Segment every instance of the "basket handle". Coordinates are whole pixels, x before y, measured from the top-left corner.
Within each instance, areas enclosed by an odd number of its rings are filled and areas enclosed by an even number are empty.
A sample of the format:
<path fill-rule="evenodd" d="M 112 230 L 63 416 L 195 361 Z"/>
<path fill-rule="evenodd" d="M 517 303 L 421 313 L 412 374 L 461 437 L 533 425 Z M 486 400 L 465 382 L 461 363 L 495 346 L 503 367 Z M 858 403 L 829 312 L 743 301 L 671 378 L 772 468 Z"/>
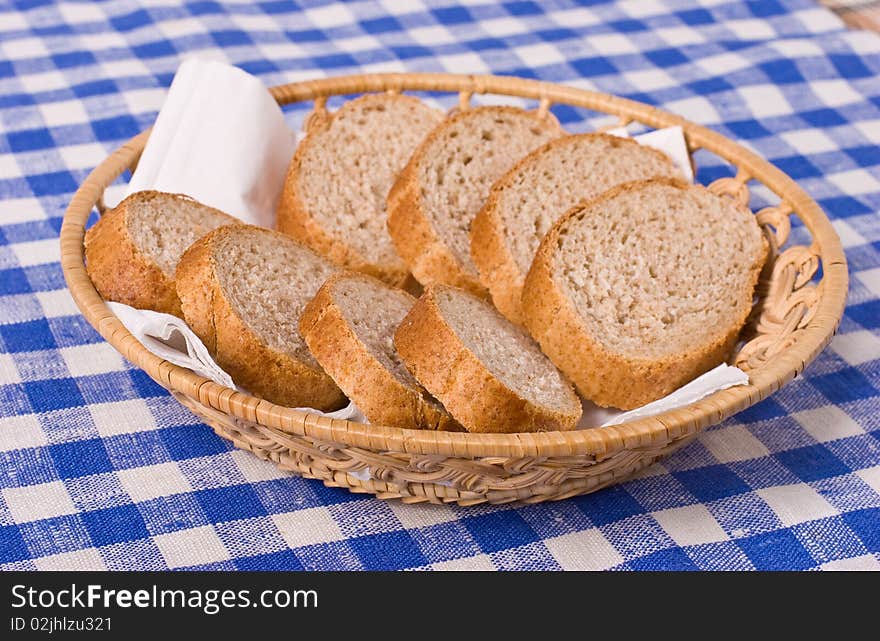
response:
<path fill-rule="evenodd" d="M 327 96 L 320 96 L 315 98 L 313 111 L 307 116 L 303 124 L 303 132 L 308 133 L 317 127 L 322 125 L 330 119 L 330 114 L 326 106 L 327 100 Z"/>

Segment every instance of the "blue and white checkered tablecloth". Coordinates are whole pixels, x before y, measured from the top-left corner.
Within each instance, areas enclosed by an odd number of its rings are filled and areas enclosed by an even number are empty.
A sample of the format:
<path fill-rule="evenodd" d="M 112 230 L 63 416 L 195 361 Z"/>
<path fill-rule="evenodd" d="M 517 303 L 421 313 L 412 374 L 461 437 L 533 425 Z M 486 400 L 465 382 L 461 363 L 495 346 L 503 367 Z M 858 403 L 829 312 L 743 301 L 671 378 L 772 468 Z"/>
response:
<path fill-rule="evenodd" d="M 404 568 L 463 569 L 880 569 L 880 37 L 847 29 L 832 13 L 807 0 L 574 2 L 489 1 L 359 2 L 336 6 L 317 0 L 286 2 L 46 2 L 0 2 L 0 535 L 0 567 L 7 569 L 391 569 Z M 59 262 L 58 237 L 63 211 L 78 183 L 117 145 L 151 124 L 180 59 L 195 52 L 229 60 L 271 84 L 326 75 L 391 70 L 514 74 L 615 93 L 664 107 L 743 142 L 797 179 L 831 216 L 845 247 L 853 274 L 849 302 L 838 336 L 803 376 L 767 400 L 704 433 L 699 440 L 626 484 L 584 497 L 535 506 L 410 506 L 349 493 L 286 474 L 223 441 L 99 337 L 80 315 L 65 289 Z M 728 171 L 711 157 L 697 158 L 704 184 Z M 563 108 L 555 112 L 572 131 L 588 128 L 585 114 Z M 294 127 L 305 113 L 294 108 L 287 113 Z M 768 195 L 758 190 L 754 206 Z"/>

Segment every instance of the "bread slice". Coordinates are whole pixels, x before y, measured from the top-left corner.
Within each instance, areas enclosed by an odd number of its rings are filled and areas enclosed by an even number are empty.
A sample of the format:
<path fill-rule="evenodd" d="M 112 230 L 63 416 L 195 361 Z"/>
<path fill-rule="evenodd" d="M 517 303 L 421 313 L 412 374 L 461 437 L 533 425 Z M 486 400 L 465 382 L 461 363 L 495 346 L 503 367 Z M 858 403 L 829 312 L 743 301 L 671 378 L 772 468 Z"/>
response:
<path fill-rule="evenodd" d="M 300 331 L 312 354 L 345 393 L 372 423 L 405 428 L 463 431 L 436 399 L 432 398 L 416 381 L 401 361 L 393 345 L 393 333 L 417 299 L 402 290 L 391 287 L 368 275 L 352 272 L 340 272 L 329 278 L 305 309 L 299 324 Z"/>
<path fill-rule="evenodd" d="M 428 391 L 441 401 L 448 411 L 470 432 L 491 432 L 502 433 L 566 430 L 575 427 L 582 413 L 581 402 L 572 387 L 526 333 L 499 314 L 488 302 L 463 290 L 443 285 L 429 286 L 401 323 L 394 336 L 395 347 L 409 370 Z"/>
<path fill-rule="evenodd" d="M 386 227 L 386 199 L 390 188 L 418 144 L 443 117 L 442 112 L 429 107 L 416 98 L 398 94 L 367 94 L 344 104 L 339 110 L 309 128 L 307 135 L 298 147 L 289 167 L 278 209 L 277 226 L 280 231 L 291 235 L 340 265 L 371 274 L 397 286 L 402 285 L 408 274 L 407 268 L 394 249 Z"/>
<path fill-rule="evenodd" d="M 259 227 L 239 225 L 219 228 L 198 241 L 185 252 L 177 267 L 176 286 L 186 322 L 204 343 L 221 368 L 228 372 L 236 384 L 271 402 L 292 407 L 310 407 L 325 411 L 337 409 L 347 402 L 341 391 L 309 352 L 298 330 L 299 319 L 307 303 L 337 267 L 287 235 Z"/>
<path fill-rule="evenodd" d="M 175 291 L 174 274 L 178 259 L 192 243 L 219 226 L 237 224 L 241 221 L 186 196 L 153 191 L 133 193 L 101 218 L 85 235 L 85 252 L 87 272 L 99 293 L 107 300 L 123 303 L 139 309 L 147 309 L 181 316 L 180 302 Z"/>
<path fill-rule="evenodd" d="M 555 224 L 542 241 L 525 282 L 522 300 L 526 326 L 553 362 L 573 381 L 582 395 L 603 406 L 631 409 L 660 398 L 723 361 L 729 355 L 752 306 L 756 281 L 767 254 L 767 244 L 751 212 L 730 199 L 713 194 L 705 188 L 670 179 L 655 179 L 618 186 L 588 203 L 574 207 Z"/>
<path fill-rule="evenodd" d="M 669 157 L 659 150 L 640 145 L 634 140 L 596 133 L 565 136 L 547 143 L 521 160 L 494 184 L 486 203 L 474 219 L 471 230 L 471 255 L 480 275 L 480 281 L 489 289 L 494 305 L 508 318 L 517 323 L 523 323 L 520 301 L 523 283 L 542 238 L 559 217 L 576 204 L 593 198 L 616 185 L 632 181 L 664 176 L 681 178 L 681 173 Z"/>
<path fill-rule="evenodd" d="M 470 255 L 469 229 L 472 220 L 483 205 L 493 183 L 524 155 L 563 133 L 552 114 L 544 117 L 512 107 L 493 106 L 465 110 L 446 120 L 433 130 L 417 149 L 388 195 L 388 227 L 397 250 L 421 284 L 444 283 L 460 287 L 481 295 L 486 295 Z"/>

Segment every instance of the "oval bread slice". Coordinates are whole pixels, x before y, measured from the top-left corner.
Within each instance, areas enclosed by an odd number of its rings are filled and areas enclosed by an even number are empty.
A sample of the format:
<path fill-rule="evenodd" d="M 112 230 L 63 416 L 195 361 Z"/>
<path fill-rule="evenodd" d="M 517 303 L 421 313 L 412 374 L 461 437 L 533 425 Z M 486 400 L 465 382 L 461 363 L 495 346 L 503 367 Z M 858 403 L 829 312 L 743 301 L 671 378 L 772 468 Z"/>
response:
<path fill-rule="evenodd" d="M 631 409 L 662 397 L 722 362 L 730 353 L 752 306 L 754 289 L 767 253 L 767 244 L 751 212 L 726 197 L 717 196 L 705 188 L 670 179 L 655 179 L 618 186 L 588 203 L 573 208 L 556 223 L 542 241 L 525 282 L 522 300 L 526 325 L 543 350 L 574 383 L 582 395 L 603 406 Z"/>
<path fill-rule="evenodd" d="M 417 299 L 402 290 L 392 287 L 368 275 L 354 272 L 340 272 L 329 278 L 306 307 L 299 324 L 301 334 L 313 355 L 349 398 L 372 423 L 404 428 L 462 431 L 461 427 L 445 410 L 413 377 L 401 361 L 393 345 L 393 333 Z"/>
<path fill-rule="evenodd" d="M 307 303 L 337 267 L 293 239 L 281 233 L 248 225 L 220 227 L 198 241 L 185 252 L 176 269 L 176 287 L 186 322 L 204 343 L 221 368 L 228 372 L 236 384 L 271 402 L 292 407 L 308 407 L 329 411 L 344 406 L 346 398 L 309 352 L 298 330 L 299 319 Z"/>
<path fill-rule="evenodd" d="M 462 290 L 444 285 L 429 286 L 401 323 L 394 336 L 395 347 L 406 365 L 420 383 L 469 431 L 503 433 L 566 430 L 574 428 L 582 414 L 582 403 L 569 383 L 523 330 L 503 317 L 486 301 Z"/>
<path fill-rule="evenodd" d="M 494 106 L 465 110 L 445 120 L 430 133 L 415 152 L 388 195 L 388 227 L 397 250 L 421 284 L 443 283 L 461 287 L 481 295 L 486 294 L 470 255 L 469 229 L 472 220 L 483 205 L 493 183 L 518 160 L 532 150 L 563 133 L 552 114 L 544 118 L 518 108 Z"/>
<path fill-rule="evenodd" d="M 180 303 L 174 285 L 174 275 L 179 258 L 191 244 L 219 226 L 242 223 L 241 221 L 184 195 L 152 191 L 143 191 L 130 195 L 109 212 L 105 213 L 85 234 L 85 254 L 87 271 L 96 288 L 105 299 L 126 304 L 139 309 L 146 309 L 181 316 Z"/>
<path fill-rule="evenodd" d="M 520 301 L 523 283 L 542 238 L 561 215 L 579 203 L 593 198 L 621 183 L 666 176 L 681 178 L 681 173 L 668 156 L 656 149 L 641 145 L 631 139 L 593 133 L 566 136 L 549 142 L 522 159 L 494 184 L 487 201 L 474 220 L 471 229 L 471 256 L 479 271 L 481 282 L 489 289 L 494 304 L 507 318 L 519 324 L 523 322 Z"/>
<path fill-rule="evenodd" d="M 403 285 L 408 273 L 407 268 L 394 249 L 386 227 L 386 204 L 389 190 L 416 147 L 443 117 L 443 113 L 428 106 L 416 98 L 398 94 L 368 94 L 347 102 L 336 112 L 312 126 L 298 147 L 289 167 L 278 209 L 277 222 L 278 229 L 293 236 L 339 265 L 371 274 L 397 286 Z"/>

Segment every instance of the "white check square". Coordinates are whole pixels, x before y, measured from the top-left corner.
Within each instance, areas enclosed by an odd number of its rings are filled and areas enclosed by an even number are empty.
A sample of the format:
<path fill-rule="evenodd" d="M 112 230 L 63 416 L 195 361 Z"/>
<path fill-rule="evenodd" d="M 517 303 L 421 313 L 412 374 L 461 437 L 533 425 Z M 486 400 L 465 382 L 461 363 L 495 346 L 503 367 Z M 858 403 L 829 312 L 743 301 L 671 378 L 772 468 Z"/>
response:
<path fill-rule="evenodd" d="M 456 513 L 447 505 L 425 504 L 408 504 L 392 500 L 388 505 L 398 518 L 405 529 L 411 529 L 427 527 L 434 525 L 455 521 L 457 517 Z"/>
<path fill-rule="evenodd" d="M 125 370 L 126 366 L 122 356 L 112 345 L 104 342 L 63 348 L 58 350 L 64 360 L 71 375 L 75 377 L 80 377 Z"/>
<path fill-rule="evenodd" d="M 119 470 L 117 474 L 122 485 L 133 501 L 141 502 L 153 499 L 191 491 L 192 487 L 175 462 L 170 462 L 157 465 Z"/>
<path fill-rule="evenodd" d="M 876 466 L 857 471 L 856 473 L 862 480 L 879 494 L 880 494 L 880 466 Z"/>
<path fill-rule="evenodd" d="M 35 295 L 39 302 L 46 318 L 54 318 L 79 314 L 80 312 L 72 298 L 69 290 L 65 289 L 37 292 Z"/>
<path fill-rule="evenodd" d="M 146 431 L 156 429 L 155 419 L 144 401 L 140 399 L 89 405 L 89 409 L 98 432 L 103 437 Z"/>
<path fill-rule="evenodd" d="M 595 35 L 588 35 L 586 38 L 587 43 L 601 55 L 609 55 L 628 54 L 638 52 L 637 48 L 629 38 L 619 34 L 597 34 Z"/>
<path fill-rule="evenodd" d="M 525 62 L 531 66 L 540 66 L 544 65 L 557 64 L 565 61 L 565 58 L 556 47 L 545 43 L 522 46 L 515 49 L 516 54 Z"/>
<path fill-rule="evenodd" d="M 46 445 L 48 440 L 36 416 L 32 414 L 27 415 L 0 417 L 0 451 L 10 451 L 18 449 L 31 448 Z M 1 362 L 4 355 L 0 355 Z"/>
<path fill-rule="evenodd" d="M 445 69 L 454 73 L 487 73 L 490 71 L 487 65 L 479 55 L 472 53 L 464 53 L 441 57 L 440 61 Z"/>
<path fill-rule="evenodd" d="M 4 384 L 13 384 L 21 382 L 21 378 L 14 360 L 11 354 L 5 353 L 0 353 L 0 381 Z"/>
<path fill-rule="evenodd" d="M 252 483 L 289 477 L 289 473 L 285 472 L 269 461 L 261 459 L 249 452 L 243 450 L 237 449 L 231 452 L 231 456 L 244 477 L 248 482 Z"/>
<path fill-rule="evenodd" d="M 839 188 L 843 192 L 853 196 L 880 192 L 880 181 L 865 169 L 857 169 L 829 175 L 827 179 Z"/>
<path fill-rule="evenodd" d="M 703 97 L 697 96 L 671 102 L 666 105 L 667 109 L 682 116 L 687 119 L 704 124 L 715 124 L 721 121 L 719 114 L 710 101 Z"/>
<path fill-rule="evenodd" d="M 790 132 L 781 133 L 782 138 L 797 151 L 803 154 L 821 153 L 838 149 L 838 144 L 833 141 L 829 136 L 820 130 L 816 129 L 807 129 Z"/>
<path fill-rule="evenodd" d="M 85 549 L 33 559 L 38 570 L 43 571 L 102 571 L 107 569 L 105 564 L 98 550 L 94 548 L 87 548 Z"/>
<path fill-rule="evenodd" d="M 87 123 L 91 120 L 82 102 L 78 100 L 71 100 L 59 102 L 48 102 L 39 105 L 39 110 L 46 125 L 51 127 Z"/>
<path fill-rule="evenodd" d="M 53 482 L 14 488 L 7 488 L 2 490 L 3 496 L 13 520 L 17 523 L 21 523 L 76 513 L 76 509 L 67 490 L 62 481 L 53 481 Z"/>
<path fill-rule="evenodd" d="M 680 546 L 700 545 L 728 540 L 728 536 L 709 511 L 704 505 L 692 505 L 679 508 L 674 508 L 652 513 L 652 515 L 675 542 Z"/>
<path fill-rule="evenodd" d="M 763 39 L 772 39 L 775 35 L 774 30 L 764 21 L 753 19 L 745 20 L 729 20 L 724 22 L 723 26 L 731 31 L 740 39 L 745 41 Z"/>
<path fill-rule="evenodd" d="M 850 85 L 846 80 L 838 79 L 830 80 L 816 80 L 809 83 L 810 90 L 819 97 L 822 102 L 828 107 L 838 107 L 844 105 L 863 101 L 864 97 L 852 89 Z"/>
<path fill-rule="evenodd" d="M 488 555 L 483 554 L 475 556 L 455 559 L 436 563 L 431 566 L 434 570 L 443 571 L 494 571 L 496 569 L 491 559 Z"/>
<path fill-rule="evenodd" d="M 544 543 L 564 570 L 579 570 L 590 571 L 604 570 L 618 565 L 625 561 L 621 555 L 605 537 L 599 529 L 592 529 L 571 533 L 545 540 Z"/>
<path fill-rule="evenodd" d="M 757 118 L 764 118 L 792 114 L 793 110 L 782 92 L 778 87 L 771 85 L 757 85 L 742 87 L 737 90 L 751 112 Z"/>
<path fill-rule="evenodd" d="M 726 427 L 705 432 L 699 436 L 700 441 L 713 455 L 720 463 L 725 463 L 748 460 L 769 455 L 769 450 L 742 425 L 734 425 L 730 427 Z"/>
<path fill-rule="evenodd" d="M 318 507 L 272 515 L 272 519 L 278 528 L 288 545 L 292 548 L 341 540 L 345 538 L 336 522 L 325 507 Z"/>
<path fill-rule="evenodd" d="M 408 35 L 417 42 L 424 45 L 431 45 L 435 46 L 445 44 L 450 44 L 456 42 L 455 38 L 444 28 L 439 26 L 427 26 L 413 29 L 408 31 Z"/>
<path fill-rule="evenodd" d="M 822 497 L 808 484 L 799 484 L 766 488 L 757 491 L 763 500 L 770 506 L 784 526 L 788 527 L 794 525 L 831 516 L 838 514 L 837 510 Z"/>
<path fill-rule="evenodd" d="M 57 238 L 50 238 L 41 240 L 11 244 L 11 247 L 16 256 L 21 267 L 26 267 L 43 264 L 60 262 L 60 244 Z"/>
<path fill-rule="evenodd" d="M 880 561 L 872 554 L 867 554 L 861 556 L 836 560 L 825 563 L 820 566 L 821 569 L 827 571 L 870 571 L 875 572 L 880 571 Z"/>
<path fill-rule="evenodd" d="M 678 82 L 661 69 L 650 69 L 646 70 L 626 72 L 624 75 L 627 81 L 629 82 L 640 91 L 650 91 L 675 86 Z"/>
<path fill-rule="evenodd" d="M 82 144 L 59 147 L 58 150 L 67 168 L 72 170 L 81 169 L 90 169 L 101 163 L 108 153 L 102 144 L 98 143 L 86 143 Z M 58 245 L 57 239 L 53 239 L 56 245 Z"/>
<path fill-rule="evenodd" d="M 211 525 L 200 527 L 158 535 L 153 539 L 163 556 L 169 569 L 206 564 L 230 559 L 229 553 Z"/>
<path fill-rule="evenodd" d="M 696 61 L 699 66 L 714 75 L 721 75 L 747 68 L 751 66 L 751 62 L 742 56 L 734 53 L 725 53 L 719 55 L 710 57 Z"/>
<path fill-rule="evenodd" d="M 672 27 L 657 29 L 655 33 L 669 45 L 676 47 L 687 45 L 697 44 L 705 42 L 705 37 L 697 30 L 687 27 Z"/>
<path fill-rule="evenodd" d="M 325 7 L 306 10 L 305 13 L 306 19 L 318 27 L 324 29 L 350 24 L 354 19 L 351 14 L 344 6 L 337 4 L 333 4 Z"/>
<path fill-rule="evenodd" d="M 792 417 L 817 441 L 823 443 L 843 438 L 864 434 L 864 430 L 841 408 L 831 405 L 827 405 L 819 408 L 793 413 Z"/>
<path fill-rule="evenodd" d="M 880 297 L 880 267 L 868 269 L 857 272 L 856 276 L 860 282 L 866 286 L 875 296 Z"/>
<path fill-rule="evenodd" d="M 867 240 L 846 221 L 842 219 L 832 220 L 832 225 L 840 238 L 842 244 L 844 248 L 854 247 L 866 244 Z"/>

